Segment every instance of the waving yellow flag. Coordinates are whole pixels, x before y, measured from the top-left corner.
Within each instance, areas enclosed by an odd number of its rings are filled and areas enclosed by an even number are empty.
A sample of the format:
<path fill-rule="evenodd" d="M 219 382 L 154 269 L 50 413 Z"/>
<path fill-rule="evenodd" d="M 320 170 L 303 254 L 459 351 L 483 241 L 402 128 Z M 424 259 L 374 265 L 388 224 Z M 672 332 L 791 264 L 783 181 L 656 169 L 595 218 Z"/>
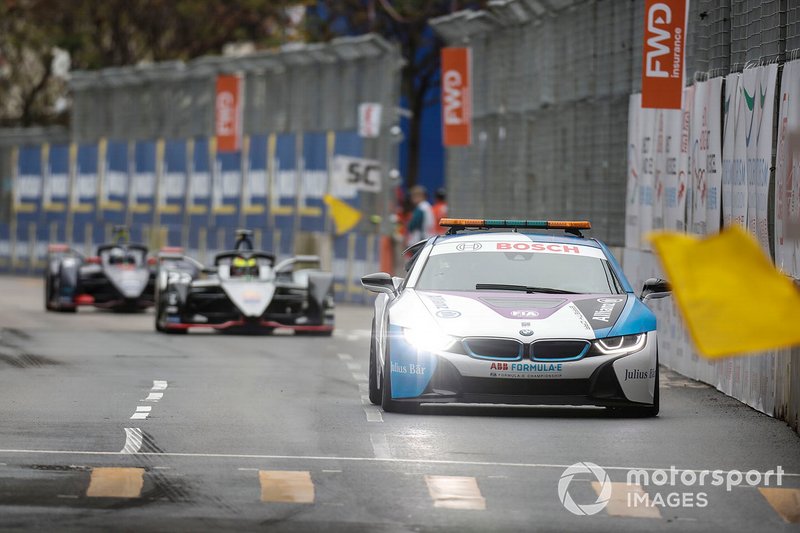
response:
<path fill-rule="evenodd" d="M 336 235 L 341 235 L 351 230 L 360 220 L 362 215 L 360 211 L 352 207 L 347 203 L 337 199 L 330 194 L 326 194 L 323 198 L 324 203 L 328 206 L 329 213 L 334 222 Z"/>
<path fill-rule="evenodd" d="M 754 239 L 738 226 L 733 226 L 716 235 L 704 239 L 677 233 L 653 233 L 650 238 L 673 290 L 674 296 L 692 337 L 700 353 L 708 357 L 721 357 L 777 348 L 800 344 L 800 292 L 789 279 L 775 268 Z"/>

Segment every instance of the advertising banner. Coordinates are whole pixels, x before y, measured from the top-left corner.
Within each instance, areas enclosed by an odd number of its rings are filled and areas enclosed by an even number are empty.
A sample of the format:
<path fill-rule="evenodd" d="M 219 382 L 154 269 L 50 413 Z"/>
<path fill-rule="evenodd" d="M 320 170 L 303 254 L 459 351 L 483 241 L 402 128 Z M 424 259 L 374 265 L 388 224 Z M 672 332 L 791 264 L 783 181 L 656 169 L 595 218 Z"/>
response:
<path fill-rule="evenodd" d="M 471 123 L 472 119 L 471 98 L 471 48 L 462 48 L 444 47 L 441 52 L 441 65 L 443 142 L 445 146 L 465 146 L 471 144 Z"/>
<path fill-rule="evenodd" d="M 160 175 L 160 181 L 157 201 L 158 211 L 163 214 L 177 214 L 181 212 L 183 206 L 187 183 L 188 165 L 187 142 L 182 140 L 170 140 L 163 143 L 164 150 Z"/>
<path fill-rule="evenodd" d="M 77 149 L 77 162 L 74 185 L 71 192 L 70 205 L 71 211 L 75 213 L 88 213 L 94 211 L 95 207 L 98 182 L 99 152 L 97 144 L 92 143 L 79 145 Z"/>
<path fill-rule="evenodd" d="M 45 211 L 52 212 L 61 212 L 65 211 L 69 191 L 70 159 L 70 146 L 65 144 L 51 145 L 44 144 L 42 148 L 43 152 L 42 157 L 46 163 L 45 167 L 42 204 Z"/>
<path fill-rule="evenodd" d="M 276 215 L 292 215 L 295 197 L 297 174 L 297 149 L 295 135 L 287 133 L 276 135 L 273 152 L 273 163 L 272 188 L 270 192 L 272 213 Z"/>
<path fill-rule="evenodd" d="M 736 172 L 744 172 L 736 167 L 735 151 L 738 128 L 737 123 L 740 92 L 739 88 L 740 74 L 736 73 L 727 76 L 725 80 L 725 93 L 723 103 L 723 141 L 722 156 L 723 160 L 722 183 L 722 213 L 723 227 L 730 226 L 733 220 L 733 185 Z"/>
<path fill-rule="evenodd" d="M 217 150 L 221 153 L 233 152 L 240 150 L 242 134 L 243 86 L 241 77 L 237 75 L 218 75 L 216 82 L 215 111 L 215 133 L 217 140 Z"/>
<path fill-rule="evenodd" d="M 187 189 L 186 204 L 186 213 L 190 215 L 204 215 L 208 213 L 211 185 L 209 138 L 200 137 L 188 142 L 189 151 L 191 154 L 191 168 L 190 177 Z"/>
<path fill-rule="evenodd" d="M 267 172 L 267 145 L 268 141 L 266 135 L 255 135 L 249 138 L 245 138 L 246 156 L 244 170 L 245 176 L 241 202 L 242 210 L 245 215 L 257 215 L 265 212 L 268 179 Z"/>
<path fill-rule="evenodd" d="M 775 179 L 775 262 L 777 267 L 793 277 L 800 278 L 800 60 L 785 63 L 781 83 Z"/>
<path fill-rule="evenodd" d="M 682 115 L 681 110 L 662 110 L 664 121 L 664 146 L 663 179 L 664 229 L 673 231 L 678 230 L 682 231 L 683 219 L 678 216 L 679 166 L 681 145 Z"/>
<path fill-rule="evenodd" d="M 381 176 L 382 168 L 380 162 L 375 160 L 336 155 L 334 158 L 332 174 L 333 184 L 333 189 L 337 191 L 343 191 L 350 187 L 360 191 L 371 192 L 380 192 L 381 188 Z"/>
<path fill-rule="evenodd" d="M 706 234 L 718 233 L 720 229 L 721 213 L 722 153 L 722 96 L 723 78 L 717 77 L 708 81 L 707 86 L 706 110 L 707 116 L 706 121 L 708 138 L 705 143 L 707 145 L 705 167 L 706 223 L 705 230 Z M 701 139 L 700 149 L 702 153 L 703 143 Z"/>
<path fill-rule="evenodd" d="M 772 154 L 775 111 L 774 107 L 778 65 L 771 64 L 759 67 L 758 84 L 758 93 L 753 95 L 756 100 L 754 106 L 757 110 L 758 130 L 753 133 L 755 140 L 751 136 L 748 148 L 748 160 L 747 164 L 748 182 L 753 184 L 752 191 L 756 194 L 750 197 L 749 203 L 753 203 L 755 207 L 755 216 L 753 228 L 760 244 L 769 255 L 770 247 L 769 243 L 768 220 L 769 188 L 772 163 Z M 754 143 L 754 151 L 749 149 Z"/>
<path fill-rule="evenodd" d="M 686 214 L 691 217 L 688 229 L 693 233 L 702 235 L 719 232 L 719 221 L 720 193 L 722 172 L 720 167 L 722 154 L 721 139 L 721 121 L 720 114 L 722 78 L 717 78 L 706 82 L 696 82 L 695 87 L 692 118 L 691 139 L 691 204 Z"/>
<path fill-rule="evenodd" d="M 737 91 L 734 142 L 732 156 L 731 203 L 731 222 L 747 228 L 748 212 L 748 185 L 746 165 L 747 157 L 748 126 L 753 124 L 750 120 L 754 114 L 747 112 L 748 107 L 745 95 L 748 90 L 752 95 L 757 82 L 757 69 L 747 69 L 740 77 Z"/>
<path fill-rule="evenodd" d="M 677 164 L 677 181 L 675 193 L 675 201 L 673 227 L 676 231 L 686 231 L 686 211 L 687 197 L 689 193 L 691 161 L 691 131 L 692 111 L 694 99 L 694 85 L 684 89 L 684 106 L 681 112 L 679 153 Z"/>
<path fill-rule="evenodd" d="M 688 4 L 688 0 L 646 0 L 643 41 L 642 90 L 642 108 L 681 109 L 682 91 L 684 87 L 684 50 Z"/>
<path fill-rule="evenodd" d="M 99 211 L 123 212 L 127 198 L 130 164 L 128 156 L 129 146 L 128 142 L 110 141 L 105 144 L 104 150 L 105 154 L 104 169 L 100 176 L 98 198 Z M 117 223 L 121 223 L 120 219 Z"/>
<path fill-rule="evenodd" d="M 378 103 L 360 103 L 358 109 L 358 131 L 360 136 L 364 138 L 376 138 L 380 136 L 381 121 L 382 113 L 382 105 Z"/>
<path fill-rule="evenodd" d="M 641 163 L 640 170 L 639 197 L 638 201 L 639 205 L 640 249 L 649 250 L 650 246 L 645 238 L 653 228 L 653 213 L 655 178 L 655 151 L 656 111 L 652 109 L 641 109 L 640 131 Z"/>
<path fill-rule="evenodd" d="M 242 177 L 241 170 L 241 152 L 218 152 L 214 155 L 212 143 L 212 156 L 215 162 L 212 174 L 212 212 L 216 215 L 231 215 L 236 213 L 238 200 L 240 196 L 240 189 Z"/>
<path fill-rule="evenodd" d="M 17 158 L 12 168 L 13 209 L 15 214 L 24 213 L 34 213 L 39 210 L 41 205 L 43 180 L 42 163 L 42 154 L 40 146 L 25 146 L 14 150 L 13 157 Z"/>
<path fill-rule="evenodd" d="M 641 94 L 632 94 L 629 99 L 628 118 L 627 184 L 625 208 L 625 248 L 638 250 L 640 246 L 641 230 L 639 224 L 639 189 L 641 166 L 640 126 L 641 110 Z"/>
<path fill-rule="evenodd" d="M 141 141 L 136 143 L 134 153 L 134 170 L 129 189 L 128 209 L 133 215 L 146 213 L 150 213 L 153 205 L 155 191 L 156 177 L 156 143 L 152 141 Z"/>

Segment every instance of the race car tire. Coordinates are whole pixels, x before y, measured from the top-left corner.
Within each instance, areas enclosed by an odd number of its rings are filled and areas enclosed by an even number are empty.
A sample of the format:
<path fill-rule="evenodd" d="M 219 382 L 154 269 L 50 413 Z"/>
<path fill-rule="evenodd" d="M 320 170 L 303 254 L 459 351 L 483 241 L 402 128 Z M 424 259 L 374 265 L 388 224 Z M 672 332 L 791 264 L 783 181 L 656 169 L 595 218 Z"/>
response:
<path fill-rule="evenodd" d="M 44 282 L 45 310 L 49 311 L 53 311 L 54 307 L 52 303 L 52 276 L 50 276 L 49 268 L 45 271 Z"/>
<path fill-rule="evenodd" d="M 157 332 L 168 334 L 187 334 L 189 329 L 174 329 L 166 327 L 165 313 L 166 303 L 164 296 L 168 291 L 164 291 L 160 296 L 156 304 L 155 321 L 155 328 Z"/>
<path fill-rule="evenodd" d="M 376 405 L 380 405 L 382 401 L 381 393 L 381 389 L 378 382 L 377 369 L 375 342 L 375 323 L 373 319 L 372 325 L 370 342 L 369 359 L 369 399 L 372 404 Z"/>
<path fill-rule="evenodd" d="M 412 402 L 404 402 L 392 400 L 390 373 L 391 372 L 385 371 L 382 373 L 381 396 L 381 406 L 384 412 L 391 412 L 413 414 L 419 412 L 419 405 Z M 384 370 L 391 368 L 391 359 L 390 350 L 387 349 L 384 365 Z"/>
<path fill-rule="evenodd" d="M 54 302 L 54 295 L 58 294 L 60 291 L 61 269 L 59 268 L 57 276 L 52 276 L 49 271 L 46 273 L 45 282 L 45 308 L 49 311 L 65 313 L 77 313 L 77 306 L 64 306 L 57 302 Z"/>

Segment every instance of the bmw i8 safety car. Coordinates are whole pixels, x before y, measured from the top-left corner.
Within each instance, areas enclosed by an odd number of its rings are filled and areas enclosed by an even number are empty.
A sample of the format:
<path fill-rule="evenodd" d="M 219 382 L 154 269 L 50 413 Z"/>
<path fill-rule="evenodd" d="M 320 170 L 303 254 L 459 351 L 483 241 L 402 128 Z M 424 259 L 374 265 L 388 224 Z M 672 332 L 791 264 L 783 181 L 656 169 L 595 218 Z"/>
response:
<path fill-rule="evenodd" d="M 175 250 L 167 250 L 159 254 L 159 268 L 156 291 L 156 311 L 155 326 L 158 331 L 166 333 L 183 333 L 192 328 L 209 328 L 218 330 L 271 332 L 277 328 L 292 329 L 297 334 L 331 336 L 334 327 L 333 274 L 320 270 L 320 261 L 318 256 L 296 256 L 276 263 L 274 254 L 253 249 L 250 230 L 238 230 L 235 250 L 218 253 L 215 257 L 213 266 L 207 268 L 197 261 Z"/>
<path fill-rule="evenodd" d="M 75 312 L 79 306 L 91 306 L 108 309 L 128 311 L 141 310 L 154 305 L 155 258 L 148 255 L 148 248 L 141 244 L 129 243 L 127 229 L 115 228 L 115 242 L 99 245 L 94 256 L 85 256 L 64 244 L 52 244 L 48 246 L 45 274 L 45 306 L 48 311 Z"/>
<path fill-rule="evenodd" d="M 638 298 L 613 255 L 601 241 L 582 237 L 580 229 L 591 229 L 589 222 L 462 219 L 442 219 L 441 224 L 450 228 L 446 235 L 436 236 L 412 246 L 405 280 L 382 272 L 362 277 L 363 286 L 379 294 L 375 301 L 370 348 L 369 399 L 387 411 L 413 411 L 425 403 L 472 403 L 603 406 L 644 416 L 655 416 L 659 409 L 656 318 L 642 301 L 670 294 L 665 280 L 649 279 Z M 540 234 L 537 230 L 567 230 L 567 236 Z"/>

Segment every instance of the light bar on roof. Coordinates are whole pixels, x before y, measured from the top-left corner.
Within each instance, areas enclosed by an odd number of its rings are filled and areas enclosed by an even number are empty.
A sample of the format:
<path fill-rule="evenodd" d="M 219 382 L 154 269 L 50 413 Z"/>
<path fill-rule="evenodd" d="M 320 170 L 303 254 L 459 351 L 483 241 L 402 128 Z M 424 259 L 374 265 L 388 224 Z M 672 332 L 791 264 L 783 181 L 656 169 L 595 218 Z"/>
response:
<path fill-rule="evenodd" d="M 440 226 L 445 227 L 468 228 L 501 228 L 516 229 L 520 228 L 533 229 L 591 229 L 591 223 L 588 221 L 564 221 L 542 220 L 512 220 L 490 219 L 472 219 L 442 218 L 440 221 Z"/>

